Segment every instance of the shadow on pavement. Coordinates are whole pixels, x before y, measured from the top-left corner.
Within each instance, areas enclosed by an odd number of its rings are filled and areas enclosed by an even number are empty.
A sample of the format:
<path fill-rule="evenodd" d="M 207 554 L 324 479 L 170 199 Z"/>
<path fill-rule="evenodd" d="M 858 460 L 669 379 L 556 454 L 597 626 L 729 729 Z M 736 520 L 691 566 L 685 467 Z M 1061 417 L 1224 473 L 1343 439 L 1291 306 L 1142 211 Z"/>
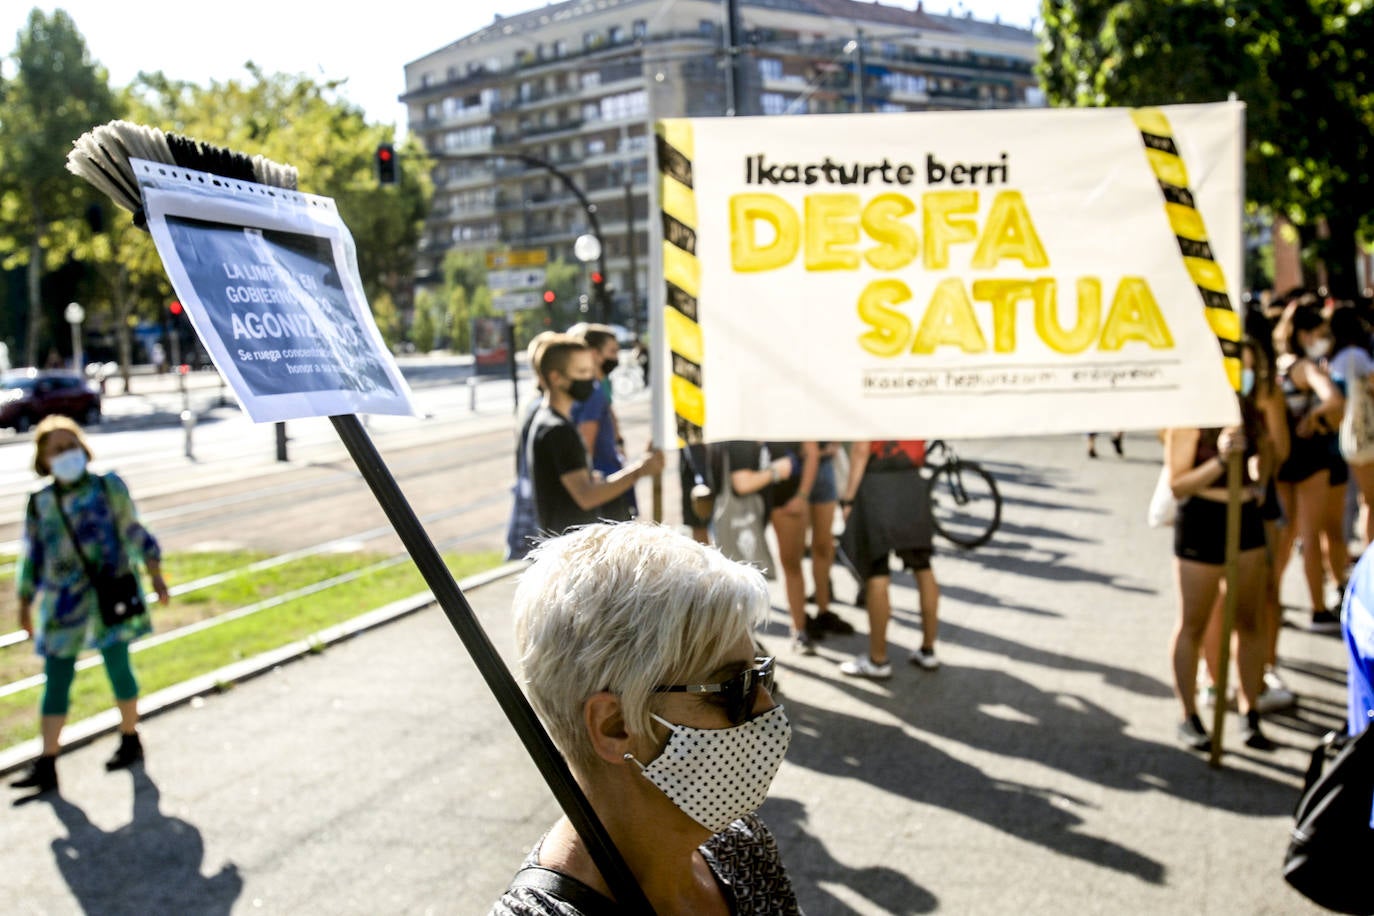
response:
<path fill-rule="evenodd" d="M 915 884 L 903 872 L 881 866 L 852 869 L 834 858 L 823 842 L 806 830 L 806 810 L 803 803 L 786 797 L 770 797 L 761 808 L 760 815 L 778 839 L 782 857 L 802 909 L 809 916 L 848 916 L 858 913 L 823 885 L 841 885 L 882 912 L 895 915 L 928 913 L 937 909 L 938 899 L 926 889 Z"/>
<path fill-rule="evenodd" d="M 856 779 L 893 795 L 960 814 L 1019 839 L 1047 847 L 1059 853 L 1133 875 L 1150 884 L 1164 883 L 1165 865 L 1110 840 L 1077 831 L 1083 820 L 1071 809 L 1087 803 L 1047 789 L 989 776 L 978 768 L 913 737 L 895 725 L 885 725 L 799 702 L 794 694 L 784 699 L 795 732 L 787 757 L 789 763 L 837 777 Z M 980 716 L 967 724 L 974 730 L 998 729 L 1002 723 Z M 934 834 L 926 838 L 914 838 L 914 847 L 943 842 Z M 1205 769 L 1205 763 L 1193 760 L 1194 765 Z"/>
<path fill-rule="evenodd" d="M 1172 685 L 1134 670 L 1038 648 L 988 632 L 945 620 L 940 621 L 940 640 L 1003 657 L 1015 662 L 1033 664 L 1056 671 L 1100 673 L 1104 683 L 1136 694 L 1157 698 L 1169 698 L 1173 696 Z M 901 619 L 919 633 L 919 611 L 900 609 L 894 612 L 894 619 Z"/>
<path fill-rule="evenodd" d="M 960 558 L 1005 573 L 1017 574 L 1060 582 L 1083 582 L 1108 586 L 1113 589 L 1141 594 L 1158 594 L 1156 589 L 1130 584 L 1121 578 L 1107 573 L 1086 569 L 1063 562 L 1070 554 L 1058 551 L 1050 551 L 1028 542 L 997 540 L 996 535 L 990 549 L 962 552 Z"/>
<path fill-rule="evenodd" d="M 1199 805 L 1263 818 L 1290 813 L 1296 800 L 1290 774 L 1267 757 L 1253 761 L 1275 772 L 1274 777 L 1241 770 L 1210 771 L 1204 758 L 1178 748 L 1128 735 L 1128 722 L 1084 695 L 1046 690 L 1003 670 L 966 666 L 947 667 L 927 678 L 922 690 L 874 694 L 869 684 L 860 685 L 835 673 L 830 685 L 923 731 L 998 757 L 1031 761 L 1086 783 L 1126 792 L 1160 792 Z M 1084 819 L 1075 812 L 1093 805 L 1059 790 L 996 777 L 899 728 L 800 703 L 794 694 L 784 697 L 795 729 L 788 762 L 832 776 L 852 778 L 907 799 L 958 813 L 1022 840 L 1157 884 L 1164 882 L 1165 865 L 1112 840 L 1079 831 Z M 1057 669 L 1096 671 L 1117 687 L 1163 698 L 1171 693 L 1166 685 L 1134 672 L 1021 646 L 963 627 L 945 624 L 943 635 L 956 642 Z M 803 669 L 792 669 L 790 677 L 825 677 Z"/>
<path fill-rule="evenodd" d="M 92 823 L 81 808 L 55 793 L 44 796 L 65 828 L 67 836 L 54 839 L 51 844 L 57 867 L 70 888 L 82 912 L 109 914 L 187 913 L 228 915 L 243 889 L 243 882 L 234 863 L 225 864 L 216 875 L 207 878 L 201 872 L 204 849 L 200 831 L 186 821 L 166 816 L 159 811 L 160 792 L 140 764 L 129 770 L 134 785 L 133 818 L 126 826 L 107 832 Z"/>

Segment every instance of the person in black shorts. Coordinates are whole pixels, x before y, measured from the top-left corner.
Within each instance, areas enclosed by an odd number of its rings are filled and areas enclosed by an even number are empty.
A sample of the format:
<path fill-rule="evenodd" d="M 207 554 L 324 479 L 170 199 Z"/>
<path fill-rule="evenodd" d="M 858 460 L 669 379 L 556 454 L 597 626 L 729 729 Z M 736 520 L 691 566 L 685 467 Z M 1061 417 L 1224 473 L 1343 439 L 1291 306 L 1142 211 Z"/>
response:
<path fill-rule="evenodd" d="M 544 390 L 543 401 L 531 421 L 526 438 L 527 460 L 541 530 L 547 535 L 559 535 L 572 528 L 598 521 L 598 509 L 629 491 L 640 477 L 659 473 L 663 464 L 662 453 L 651 447 L 646 455 L 606 478 L 592 475 L 584 442 L 570 419 L 571 405 L 590 396 L 595 382 L 593 352 L 581 339 L 567 335 L 557 335 L 548 339 L 539 353 L 536 370 Z"/>
<path fill-rule="evenodd" d="M 1339 617 L 1327 607 L 1324 586 L 1324 559 L 1329 554 L 1327 566 L 1343 575 L 1348 557 L 1344 542 L 1338 537 L 1334 543 L 1325 543 L 1323 532 L 1330 488 L 1332 443 L 1344 410 L 1344 399 L 1319 362 L 1330 350 L 1329 327 L 1319 308 L 1313 305 L 1290 306 L 1279 332 L 1288 352 L 1278 360 L 1279 375 L 1286 406 L 1290 445 L 1288 456 L 1277 472 L 1278 493 L 1285 521 L 1275 560 L 1280 577 L 1286 567 L 1296 541 L 1301 540 L 1303 569 L 1313 613 L 1308 627 L 1315 632 L 1339 632 Z"/>
<path fill-rule="evenodd" d="M 910 663 L 931 671 L 941 665 L 935 654 L 940 590 L 930 563 L 933 550 L 928 487 L 918 471 L 924 463 L 925 445 L 923 440 L 853 442 L 850 452 L 850 473 L 840 504 L 846 524 L 840 545 L 863 576 L 870 627 L 868 651 L 840 665 L 841 674 L 883 680 L 891 676 L 886 633 L 891 614 L 890 587 L 890 555 L 895 554 L 913 574 L 917 582 L 922 626 L 922 642 L 910 655 Z"/>
<path fill-rule="evenodd" d="M 1212 742 L 1197 713 L 1196 694 L 1200 648 L 1208 625 L 1224 602 L 1225 582 L 1224 570 L 1228 498 L 1226 468 L 1231 455 L 1242 455 L 1243 485 L 1235 619 L 1241 708 L 1245 719 L 1242 731 L 1247 746 L 1266 751 L 1275 747 L 1261 731 L 1257 700 L 1261 690 L 1267 637 L 1259 622 L 1267 577 L 1264 527 L 1260 505 L 1265 482 L 1273 463 L 1273 451 L 1253 397 L 1241 397 L 1243 426 L 1223 429 L 1169 429 L 1165 436 L 1165 456 L 1174 495 L 1180 501 L 1175 526 L 1175 569 L 1181 609 L 1170 647 L 1176 694 L 1183 708 L 1183 720 L 1177 728 L 1179 742 L 1192 749 L 1209 752 Z"/>

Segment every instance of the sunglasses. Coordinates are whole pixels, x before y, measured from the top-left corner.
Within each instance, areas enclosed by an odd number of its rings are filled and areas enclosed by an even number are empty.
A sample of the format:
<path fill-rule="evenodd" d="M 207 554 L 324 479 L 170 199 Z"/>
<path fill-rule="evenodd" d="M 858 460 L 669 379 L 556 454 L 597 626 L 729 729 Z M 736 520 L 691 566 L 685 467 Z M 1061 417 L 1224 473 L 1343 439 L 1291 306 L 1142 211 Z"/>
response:
<path fill-rule="evenodd" d="M 725 681 L 713 684 L 657 686 L 654 692 L 681 692 L 697 694 L 719 694 L 721 703 L 732 725 L 743 724 L 752 714 L 760 687 L 772 692 L 774 682 L 774 657 L 755 657 L 754 667 L 748 668 Z"/>

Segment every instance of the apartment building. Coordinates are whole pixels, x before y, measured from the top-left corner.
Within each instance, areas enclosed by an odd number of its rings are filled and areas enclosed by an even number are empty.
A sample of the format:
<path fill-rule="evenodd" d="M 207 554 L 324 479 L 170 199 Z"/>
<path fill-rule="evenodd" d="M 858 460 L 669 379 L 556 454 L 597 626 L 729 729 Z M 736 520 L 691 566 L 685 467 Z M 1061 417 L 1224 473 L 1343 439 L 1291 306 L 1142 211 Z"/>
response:
<path fill-rule="evenodd" d="M 619 320 L 627 321 L 632 290 L 642 310 L 648 263 L 649 146 L 655 117 L 727 115 L 733 98 L 741 115 L 825 114 L 1043 105 L 1032 70 L 1037 47 L 1031 31 L 995 22 L 857 0 L 739 0 L 736 66 L 727 52 L 727 4 L 721 0 L 567 0 L 505 18 L 405 65 L 408 128 L 436 158 L 434 203 L 422 244 L 418 280 L 434 276 L 449 249 L 546 248 L 551 256 L 572 260 L 572 241 L 591 227 L 583 204 L 549 170 L 501 152 L 524 154 L 551 163 L 574 182 L 594 209 L 601 228 L 607 279 L 614 292 Z"/>

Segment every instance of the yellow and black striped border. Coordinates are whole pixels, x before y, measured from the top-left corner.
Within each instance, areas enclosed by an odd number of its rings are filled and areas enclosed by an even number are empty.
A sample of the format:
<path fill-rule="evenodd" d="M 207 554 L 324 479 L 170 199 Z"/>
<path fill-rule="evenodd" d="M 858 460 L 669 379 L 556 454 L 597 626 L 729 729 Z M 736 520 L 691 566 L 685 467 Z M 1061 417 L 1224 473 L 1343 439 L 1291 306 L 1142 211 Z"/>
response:
<path fill-rule="evenodd" d="M 680 446 L 704 442 L 705 408 L 702 373 L 703 341 L 698 312 L 701 270 L 696 251 L 697 211 L 693 180 L 694 143 L 692 123 L 685 119 L 670 119 L 656 122 L 657 153 L 660 175 L 660 206 L 663 231 L 662 254 L 663 277 L 665 285 L 664 326 L 671 356 L 670 389 Z"/>
<path fill-rule="evenodd" d="M 1131 116 L 1140 133 L 1147 159 L 1163 193 L 1166 212 L 1186 267 L 1201 295 L 1207 321 L 1218 340 L 1228 378 L 1233 388 L 1238 391 L 1241 384 L 1240 338 L 1241 334 L 1240 318 L 1229 297 L 1225 277 L 1213 254 L 1201 213 L 1197 209 L 1189 184 L 1187 169 L 1175 143 L 1167 116 L 1157 108 L 1131 109 Z"/>

